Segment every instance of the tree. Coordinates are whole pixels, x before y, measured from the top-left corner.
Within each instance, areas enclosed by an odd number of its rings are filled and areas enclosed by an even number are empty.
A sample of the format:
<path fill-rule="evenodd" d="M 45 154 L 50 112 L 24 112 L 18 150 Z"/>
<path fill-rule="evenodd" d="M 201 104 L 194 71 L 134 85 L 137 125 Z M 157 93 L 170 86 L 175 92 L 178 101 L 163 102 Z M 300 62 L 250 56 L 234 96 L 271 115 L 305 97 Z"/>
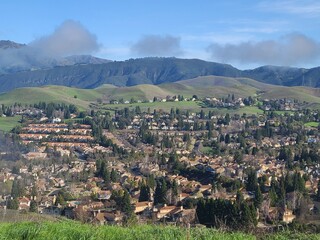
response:
<path fill-rule="evenodd" d="M 254 203 L 255 208 L 260 208 L 261 205 L 263 200 L 263 196 L 261 192 L 260 188 L 257 184 L 256 186 L 255 194 Z"/>
<path fill-rule="evenodd" d="M 25 196 L 25 188 L 22 180 L 20 179 L 14 179 L 11 192 L 11 197 L 15 198 L 22 197 L 24 194 Z"/>
<path fill-rule="evenodd" d="M 121 211 L 125 213 L 128 216 L 132 214 L 133 213 L 133 209 L 131 203 L 131 198 L 129 193 L 127 192 L 129 191 L 124 190 L 123 197 L 122 195 L 120 206 Z"/>
<path fill-rule="evenodd" d="M 164 178 L 163 178 L 159 181 L 158 181 L 154 196 L 154 204 L 156 205 L 160 203 L 161 204 L 165 204 L 166 202 L 166 198 L 167 186 L 166 182 Z"/>
<path fill-rule="evenodd" d="M 147 178 L 146 183 L 150 188 L 150 189 L 154 190 L 156 183 L 154 176 L 155 175 L 149 175 Z"/>
<path fill-rule="evenodd" d="M 243 155 L 241 151 L 236 151 L 234 155 L 234 161 L 238 163 L 238 164 L 242 163 L 243 159 Z"/>
<path fill-rule="evenodd" d="M 227 113 L 224 119 L 224 123 L 225 125 L 229 125 L 230 121 L 230 117 L 229 113 Z"/>
<path fill-rule="evenodd" d="M 249 169 L 248 174 L 247 183 L 246 187 L 247 191 L 254 191 L 256 189 L 257 183 L 257 178 L 256 173 L 253 168 Z"/>
<path fill-rule="evenodd" d="M 56 206 L 61 205 L 65 205 L 65 203 L 66 203 L 62 193 L 60 192 L 59 192 L 56 198 L 55 204 Z"/>
<path fill-rule="evenodd" d="M 140 191 L 139 202 L 148 201 L 150 201 L 150 187 L 145 184 L 146 183 L 143 183 L 140 188 Z"/>
<path fill-rule="evenodd" d="M 31 191 L 31 195 L 32 199 L 34 199 L 35 200 L 38 195 L 38 193 L 37 186 L 34 184 Z"/>
<path fill-rule="evenodd" d="M 9 199 L 7 203 L 7 208 L 9 209 L 18 210 L 19 206 L 19 203 L 17 198 L 13 198 L 15 199 Z"/>
<path fill-rule="evenodd" d="M 119 178 L 118 174 L 115 170 L 115 169 L 112 168 L 110 176 L 111 181 L 113 182 L 117 182 L 118 178 Z"/>
<path fill-rule="evenodd" d="M 30 204 L 30 207 L 29 211 L 32 212 L 38 212 L 38 208 L 37 203 L 36 201 L 32 200 Z"/>
<path fill-rule="evenodd" d="M 320 200 L 320 181 L 318 181 L 317 191 L 317 195 L 316 195 L 319 202 Z"/>

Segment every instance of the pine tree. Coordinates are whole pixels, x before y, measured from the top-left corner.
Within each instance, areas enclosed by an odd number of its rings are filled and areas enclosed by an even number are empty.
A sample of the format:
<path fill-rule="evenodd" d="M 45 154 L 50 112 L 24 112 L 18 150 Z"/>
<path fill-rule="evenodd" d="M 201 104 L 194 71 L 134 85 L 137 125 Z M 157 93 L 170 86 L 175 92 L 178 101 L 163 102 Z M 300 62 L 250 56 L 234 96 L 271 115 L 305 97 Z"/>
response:
<path fill-rule="evenodd" d="M 19 203 L 17 198 L 12 199 L 8 200 L 7 204 L 7 208 L 10 209 L 17 210 L 19 207 Z"/>
<path fill-rule="evenodd" d="M 263 196 L 261 192 L 260 188 L 257 184 L 255 192 L 254 205 L 256 208 L 260 208 L 261 205 L 263 200 Z"/>
<path fill-rule="evenodd" d="M 125 190 L 121 199 L 121 201 L 120 208 L 122 212 L 124 212 L 127 216 L 132 214 L 133 213 L 133 209 L 131 205 L 131 198 L 129 192 Z"/>
<path fill-rule="evenodd" d="M 116 171 L 114 171 L 116 170 L 112 168 L 111 175 L 110 173 L 110 178 L 112 182 L 117 182 L 118 178 L 118 175 Z"/>
<path fill-rule="evenodd" d="M 167 185 L 164 178 L 162 178 L 161 181 L 158 181 L 155 192 L 154 199 L 154 204 L 156 205 L 160 203 L 161 204 L 162 204 L 166 203 L 166 199 Z"/>
<path fill-rule="evenodd" d="M 150 190 L 149 186 L 147 186 L 144 182 L 140 187 L 140 191 L 139 202 L 148 201 L 150 201 Z"/>
<path fill-rule="evenodd" d="M 11 191 L 11 197 L 15 198 L 22 197 L 25 193 L 25 188 L 23 183 L 22 180 L 14 179 Z"/>
<path fill-rule="evenodd" d="M 155 180 L 154 175 L 149 175 L 147 178 L 146 183 L 150 188 L 150 189 L 154 190 L 156 184 Z"/>
<path fill-rule="evenodd" d="M 248 174 L 247 183 L 246 187 L 247 191 L 254 191 L 257 185 L 257 178 L 256 173 L 253 168 L 249 169 Z"/>
<path fill-rule="evenodd" d="M 36 201 L 32 200 L 30 204 L 30 208 L 29 211 L 32 212 L 38 212 L 38 207 Z"/>
<path fill-rule="evenodd" d="M 316 195 L 319 202 L 320 200 L 320 179 L 318 182 L 317 191 L 317 195 Z"/>

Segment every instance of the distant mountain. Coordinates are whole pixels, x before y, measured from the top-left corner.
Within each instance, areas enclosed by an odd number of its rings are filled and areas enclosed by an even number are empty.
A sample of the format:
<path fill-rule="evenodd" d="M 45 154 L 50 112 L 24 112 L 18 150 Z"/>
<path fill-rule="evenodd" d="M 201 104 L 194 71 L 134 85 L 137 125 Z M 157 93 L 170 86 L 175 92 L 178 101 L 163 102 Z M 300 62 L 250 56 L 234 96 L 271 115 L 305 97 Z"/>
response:
<path fill-rule="evenodd" d="M 64 57 L 56 57 L 45 55 L 38 50 L 29 45 L 17 43 L 12 41 L 6 40 L 0 40 L 0 74 L 11 74 L 24 71 L 31 71 L 47 69 L 51 69 L 58 66 L 67 66 L 85 64 L 100 64 L 110 62 L 110 60 L 103 59 L 95 57 L 88 55 L 79 55 Z"/>
<path fill-rule="evenodd" d="M 0 49 L 17 49 L 25 46 L 27 45 L 23 44 L 18 43 L 8 40 L 0 40 Z"/>
<path fill-rule="evenodd" d="M 250 70 L 246 70 L 242 71 L 230 65 L 205 61 L 196 59 L 160 58 L 150 58 L 132 59 L 124 61 L 110 61 L 89 56 L 72 56 L 55 62 L 50 64 L 50 60 L 41 62 L 42 66 L 23 71 L 6 74 L 0 76 L 0 92 L 4 92 L 21 87 L 31 87 L 47 85 L 60 85 L 81 88 L 95 88 L 104 84 L 111 84 L 117 86 L 130 86 L 142 84 L 151 84 L 155 85 L 189 79 L 209 75 L 231 77 L 241 77 L 253 79 L 264 83 L 287 86 L 299 86 L 320 87 L 320 67 L 311 69 L 283 67 L 269 66 L 265 66 Z"/>
<path fill-rule="evenodd" d="M 158 84 L 194 78 L 200 76 L 214 75 L 221 76 L 229 76 L 236 77 L 241 75 L 241 71 L 229 65 L 204 61 L 195 59 L 159 58 L 143 58 L 139 59 L 99 64 L 92 64 L 57 67 L 46 70 L 28 71 L 4 75 L 0 76 L 0 92 L 5 92 L 15 88 L 24 87 L 31 87 L 47 85 L 59 85 L 82 88 L 95 88 L 103 84 L 112 84 L 118 86 L 131 86 L 141 84 Z"/>

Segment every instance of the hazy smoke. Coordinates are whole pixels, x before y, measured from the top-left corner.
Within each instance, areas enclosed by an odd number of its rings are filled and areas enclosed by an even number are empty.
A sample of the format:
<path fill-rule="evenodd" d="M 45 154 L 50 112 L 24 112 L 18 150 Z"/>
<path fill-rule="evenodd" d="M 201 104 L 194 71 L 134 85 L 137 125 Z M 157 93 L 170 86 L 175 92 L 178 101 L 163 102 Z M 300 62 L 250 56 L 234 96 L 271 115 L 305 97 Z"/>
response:
<path fill-rule="evenodd" d="M 319 58 L 320 48 L 320 44 L 312 39 L 305 36 L 305 35 L 295 33 L 293 34 L 286 35 L 276 41 L 274 40 L 255 42 L 246 42 L 238 44 L 228 44 L 224 45 L 218 44 L 211 44 L 207 49 L 215 60 L 226 62 L 231 62 L 263 64 L 282 65 L 290 65 L 311 63 Z"/>
<path fill-rule="evenodd" d="M 131 47 L 131 52 L 135 54 L 137 54 L 141 56 L 176 56 L 182 54 L 182 51 L 180 45 L 180 39 L 179 37 L 175 37 L 168 35 L 164 36 L 156 35 L 149 35 L 145 36 L 136 43 Z"/>
<path fill-rule="evenodd" d="M 82 25 L 78 22 L 70 20 L 64 22 L 50 35 L 39 38 L 30 43 L 26 46 L 15 49 L 0 49 L 0 74 L 1 70 L 5 72 L 8 69 L 16 68 L 17 69 L 26 69 L 34 67 L 48 66 L 55 65 L 60 58 L 70 55 L 89 54 L 99 49 L 99 45 L 95 36 L 91 33 Z"/>

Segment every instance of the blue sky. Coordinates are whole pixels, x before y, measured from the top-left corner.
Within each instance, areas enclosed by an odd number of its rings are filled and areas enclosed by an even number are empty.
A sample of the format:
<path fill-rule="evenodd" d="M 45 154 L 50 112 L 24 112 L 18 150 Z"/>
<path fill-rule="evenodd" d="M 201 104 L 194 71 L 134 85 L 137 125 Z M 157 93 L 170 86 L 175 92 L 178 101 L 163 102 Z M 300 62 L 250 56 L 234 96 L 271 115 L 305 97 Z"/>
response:
<path fill-rule="evenodd" d="M 86 47 L 84 52 L 108 59 L 117 60 L 148 56 L 173 56 L 183 58 L 198 58 L 206 60 L 228 63 L 240 68 L 249 68 L 267 64 L 274 65 L 284 65 L 304 67 L 320 66 L 320 1 L 308 0 L 294 1 L 296 0 L 242 1 L 232 0 L 218 1 L 209 0 L 195 1 L 188 0 L 180 1 L 148 1 L 144 0 L 128 1 L 111 1 L 94 0 L 90 1 L 60 0 L 51 1 L 37 0 L 24 1 L 24 0 L 0 1 L 1 16 L 0 21 L 0 39 L 10 40 L 22 43 L 32 43 L 52 34 L 67 20 L 72 20 L 94 35 L 99 47 L 95 48 Z"/>

